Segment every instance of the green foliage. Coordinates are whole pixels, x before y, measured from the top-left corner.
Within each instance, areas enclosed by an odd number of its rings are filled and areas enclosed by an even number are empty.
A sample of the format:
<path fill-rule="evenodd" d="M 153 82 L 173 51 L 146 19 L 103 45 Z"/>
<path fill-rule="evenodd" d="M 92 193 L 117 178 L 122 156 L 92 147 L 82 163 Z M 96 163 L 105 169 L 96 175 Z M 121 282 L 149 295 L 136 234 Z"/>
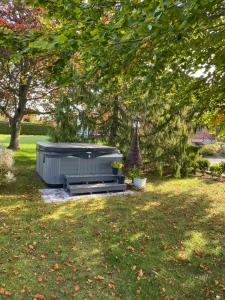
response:
<path fill-rule="evenodd" d="M 163 175 L 163 163 L 162 162 L 158 162 L 156 165 L 156 171 L 155 169 L 156 175 L 157 176 L 161 178 Z"/>
<path fill-rule="evenodd" d="M 210 170 L 212 177 L 220 177 L 222 173 L 222 169 L 220 165 L 218 164 L 214 164 L 210 166 Z"/>
<path fill-rule="evenodd" d="M 222 160 L 219 164 L 223 174 L 224 172 L 225 174 L 225 162 L 223 161 Z"/>
<path fill-rule="evenodd" d="M 65 86 L 69 86 L 73 82 L 78 82 L 75 91 L 76 98 L 75 102 L 85 106 L 82 116 L 83 123 L 85 128 L 90 128 L 92 132 L 100 132 L 102 140 L 109 144 L 118 146 L 123 153 L 127 153 L 130 138 L 133 119 L 138 116 L 141 120 L 140 137 L 140 146 L 143 159 L 152 169 L 156 169 L 159 162 L 162 169 L 168 169 L 175 177 L 186 176 L 193 171 L 195 158 L 188 153 L 188 139 L 191 129 L 191 121 L 195 115 L 197 119 L 208 110 L 214 111 L 218 106 L 222 111 L 224 98 L 223 91 L 224 84 L 223 79 L 224 68 L 222 51 L 214 51 L 218 49 L 223 49 L 222 27 L 217 25 L 220 20 L 217 15 L 221 10 L 220 1 L 191 1 L 175 2 L 171 5 L 171 1 L 132 1 L 118 3 L 118 7 L 113 1 L 102 6 L 98 0 L 75 4 L 70 0 L 65 7 L 62 1 L 56 1 L 50 5 L 38 0 L 34 3 L 43 5 L 51 18 L 55 17 L 59 22 L 50 33 L 39 37 L 30 46 L 31 50 L 37 49 L 41 51 L 48 49 L 55 50 L 59 58 L 53 68 L 53 78 Z M 79 140 L 77 125 L 71 124 L 68 120 L 68 133 L 59 125 L 53 135 L 59 136 L 55 140 L 65 139 L 69 141 Z M 77 90 L 88 85 L 93 97 L 77 97 Z M 75 81 L 68 65 L 72 63 L 79 75 Z M 205 76 L 195 77 L 191 75 L 198 70 L 202 69 L 204 64 Z M 97 116 L 94 120 L 89 114 L 94 109 Z"/>
<path fill-rule="evenodd" d="M 203 145 L 201 148 L 200 153 L 204 156 L 218 156 L 220 152 L 221 147 L 220 144 L 216 143 L 218 144 L 213 144 Z"/>
<path fill-rule="evenodd" d="M 127 174 L 128 178 L 132 179 L 141 177 L 143 173 L 142 172 L 141 168 L 136 166 L 134 166 L 134 167 L 128 170 Z"/>
<path fill-rule="evenodd" d="M 192 173 L 195 173 L 196 171 L 197 166 L 196 165 L 199 158 L 199 147 L 188 145 L 184 153 L 181 164 L 181 175 L 182 177 L 186 177 Z"/>
<path fill-rule="evenodd" d="M 209 170 L 210 164 L 209 160 L 205 158 L 198 158 L 196 162 L 196 166 L 199 171 L 204 175 L 206 172 L 207 171 Z"/>
<path fill-rule="evenodd" d="M 21 135 L 48 135 L 50 130 L 53 128 L 47 125 L 31 123 L 29 123 L 31 122 L 23 122 L 21 126 Z M 0 134 L 10 134 L 10 128 L 8 122 L 0 121 Z"/>
<path fill-rule="evenodd" d="M 56 127 L 50 131 L 50 135 L 52 140 L 55 142 L 74 142 L 79 140 L 78 133 L 79 133 L 78 120 L 72 101 L 66 96 L 62 96 L 58 102 L 56 106 L 56 113 L 55 117 L 56 123 Z"/>
<path fill-rule="evenodd" d="M 222 144 L 220 150 L 219 154 L 222 156 L 225 156 L 225 144 Z"/>

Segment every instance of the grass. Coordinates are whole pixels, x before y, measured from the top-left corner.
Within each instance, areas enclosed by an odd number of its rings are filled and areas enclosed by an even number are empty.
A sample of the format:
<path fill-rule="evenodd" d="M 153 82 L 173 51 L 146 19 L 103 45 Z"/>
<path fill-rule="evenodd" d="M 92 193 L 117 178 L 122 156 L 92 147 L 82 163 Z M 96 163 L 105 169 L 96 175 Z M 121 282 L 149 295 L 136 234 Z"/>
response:
<path fill-rule="evenodd" d="M 131 196 L 85 199 L 59 204 L 43 204 L 37 189 L 43 186 L 35 174 L 35 147 L 34 142 L 40 139 L 39 137 L 27 137 L 22 137 L 22 150 L 16 153 L 17 183 L 9 187 L 0 187 L 0 298 L 23 299 L 144 299 L 223 299 L 225 288 L 224 276 L 225 262 L 224 240 L 225 217 L 224 193 L 225 187 L 223 183 L 209 182 L 194 178 L 180 180 L 154 181 L 149 180 L 146 192 Z M 0 141 L 7 142 L 5 135 L 0 137 Z"/>

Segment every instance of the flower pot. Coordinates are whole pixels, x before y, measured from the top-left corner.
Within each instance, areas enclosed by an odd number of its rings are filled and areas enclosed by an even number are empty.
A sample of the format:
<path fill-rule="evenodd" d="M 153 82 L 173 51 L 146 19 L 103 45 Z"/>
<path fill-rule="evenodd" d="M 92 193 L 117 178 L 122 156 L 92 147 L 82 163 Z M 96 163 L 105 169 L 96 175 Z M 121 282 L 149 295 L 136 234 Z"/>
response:
<path fill-rule="evenodd" d="M 118 180 L 119 185 L 120 184 L 124 184 L 125 182 L 125 176 L 118 176 L 117 178 Z"/>
<path fill-rule="evenodd" d="M 118 173 L 119 169 L 117 168 L 113 168 L 112 166 L 112 171 L 113 175 L 118 175 Z"/>
<path fill-rule="evenodd" d="M 134 178 L 133 183 L 135 187 L 139 189 L 143 189 L 146 185 L 147 178 Z"/>

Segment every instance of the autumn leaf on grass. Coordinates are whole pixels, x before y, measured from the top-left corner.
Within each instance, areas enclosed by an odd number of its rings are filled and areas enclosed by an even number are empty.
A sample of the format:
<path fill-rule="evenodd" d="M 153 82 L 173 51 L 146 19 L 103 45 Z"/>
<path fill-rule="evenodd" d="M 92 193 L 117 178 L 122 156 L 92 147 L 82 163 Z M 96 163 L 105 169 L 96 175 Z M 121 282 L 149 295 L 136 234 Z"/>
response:
<path fill-rule="evenodd" d="M 144 246 L 140 246 L 140 250 L 142 253 L 145 249 L 145 247 Z"/>
<path fill-rule="evenodd" d="M 115 289 L 115 286 L 114 281 L 113 283 L 112 281 L 108 283 L 108 288 L 113 289 Z"/>
<path fill-rule="evenodd" d="M 56 263 L 57 264 L 54 264 L 52 268 L 55 270 L 58 270 L 62 267 L 60 265 Z"/>
<path fill-rule="evenodd" d="M 78 284 L 77 283 L 74 287 L 75 292 L 79 292 L 80 290 L 80 285 Z"/>
<path fill-rule="evenodd" d="M 136 294 L 139 295 L 140 295 L 141 291 L 141 290 L 140 286 L 136 291 Z"/>
<path fill-rule="evenodd" d="M 45 296 L 42 294 L 38 294 L 34 295 L 34 297 L 35 298 L 32 298 L 36 300 L 37 298 L 37 300 L 44 299 L 45 299 Z"/>
<path fill-rule="evenodd" d="M 101 281 L 104 280 L 104 277 L 100 275 L 98 275 L 94 277 L 97 281 Z"/>
<path fill-rule="evenodd" d="M 43 277 L 39 277 L 38 276 L 37 281 L 40 283 L 44 282 L 44 278 Z"/>
<path fill-rule="evenodd" d="M 12 294 L 4 288 L 2 287 L 0 287 L 0 295 L 5 296 L 9 296 Z"/>
<path fill-rule="evenodd" d="M 138 273 L 137 280 L 140 280 L 144 275 L 144 273 L 142 269 L 140 269 Z"/>
<path fill-rule="evenodd" d="M 133 265 L 131 268 L 132 271 L 135 271 L 137 267 L 136 265 Z"/>
<path fill-rule="evenodd" d="M 134 247 L 130 246 L 129 247 L 128 245 L 127 250 L 132 251 L 136 250 L 135 249 Z"/>

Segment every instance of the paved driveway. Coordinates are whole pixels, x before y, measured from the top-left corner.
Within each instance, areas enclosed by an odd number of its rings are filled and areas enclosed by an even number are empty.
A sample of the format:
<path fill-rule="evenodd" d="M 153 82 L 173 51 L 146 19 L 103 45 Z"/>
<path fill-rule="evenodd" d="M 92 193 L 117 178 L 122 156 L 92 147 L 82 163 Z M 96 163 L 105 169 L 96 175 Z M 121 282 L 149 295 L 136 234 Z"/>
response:
<path fill-rule="evenodd" d="M 222 162 L 220 161 L 224 161 L 225 163 L 225 158 L 221 157 L 218 158 L 206 157 L 210 162 L 210 164 L 216 164 Z"/>

